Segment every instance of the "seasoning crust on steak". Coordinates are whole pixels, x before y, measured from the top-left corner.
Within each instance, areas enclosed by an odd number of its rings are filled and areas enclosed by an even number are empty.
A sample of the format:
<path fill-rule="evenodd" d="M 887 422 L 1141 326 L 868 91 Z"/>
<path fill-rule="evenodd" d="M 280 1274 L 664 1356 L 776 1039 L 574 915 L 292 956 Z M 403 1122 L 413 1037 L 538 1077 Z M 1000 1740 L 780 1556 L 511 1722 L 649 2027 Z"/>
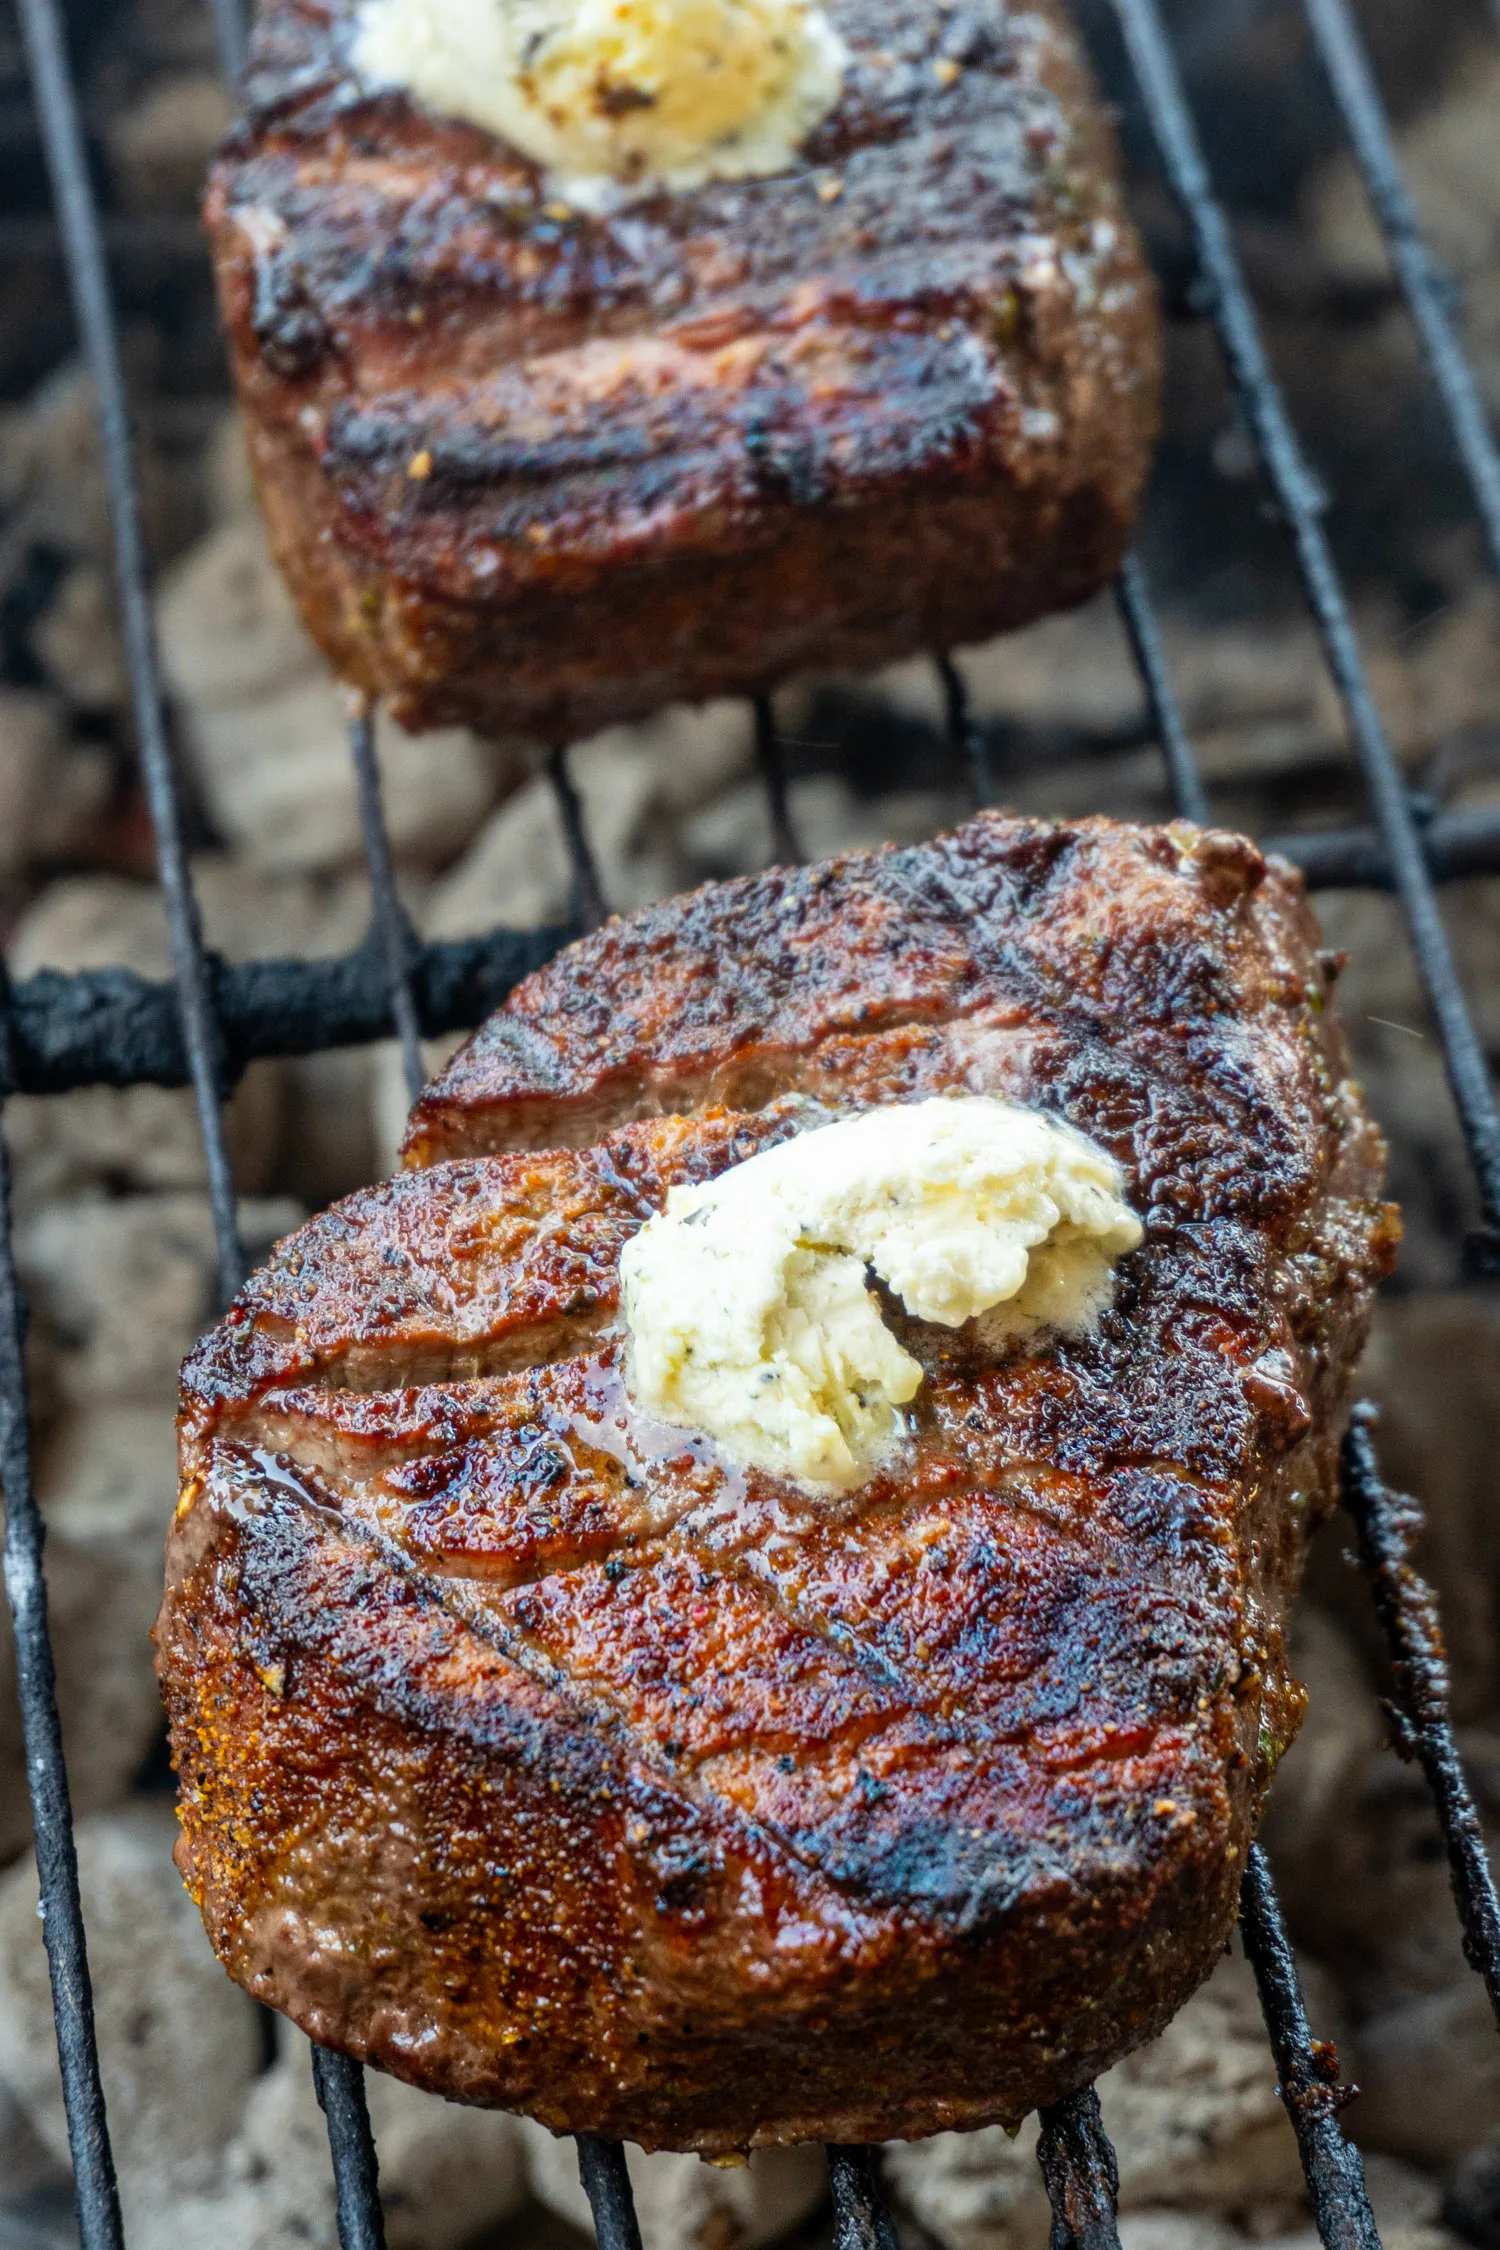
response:
<path fill-rule="evenodd" d="M 558 206 L 538 168 L 480 129 L 435 118 L 399 92 L 369 92 L 350 74 L 356 0 L 262 0 L 240 123 L 212 173 L 206 207 L 223 313 L 272 542 L 311 632 L 343 676 L 415 728 L 460 723 L 554 742 L 687 698 L 760 692 L 799 667 L 884 664 L 907 652 L 976 641 L 1085 598 L 1113 575 L 1123 553 L 1155 431 L 1158 346 L 1154 294 L 1115 179 L 1115 150 L 1058 0 L 965 0 L 948 12 L 895 0 L 833 0 L 828 12 L 851 53 L 841 100 L 788 173 L 653 195 L 605 217 Z"/>
<path fill-rule="evenodd" d="M 431 1087 L 412 1117 L 404 1169 L 288 1237 L 183 1369 L 182 1486 L 157 1645 L 181 1787 L 181 1866 L 229 1972 L 321 2040 L 447 2095 L 663 2147 L 714 2152 L 806 2138 L 870 2142 L 1014 2118 L 1079 2086 L 1165 2024 L 1223 1948 L 1265 1788 L 1301 1714 L 1285 1637 L 1307 1535 L 1331 1505 L 1349 1381 L 1397 1222 L 1380 1198 L 1384 1160 L 1327 1003 L 1334 972 L 1294 871 L 1226 833 L 983 817 L 938 841 L 715 886 L 611 923 L 528 979 Z M 625 1392 L 617 1315 L 620 1250 L 676 1183 L 702 1181 L 829 1116 L 945 1092 L 1001 1094 L 1066 1118 L 1115 1156 L 1146 1230 L 1095 1330 L 1002 1348 L 903 1318 L 899 1336 L 926 1368 L 901 1452 L 856 1492 L 823 1495 L 728 1462 L 709 1439 L 643 1419 Z"/>

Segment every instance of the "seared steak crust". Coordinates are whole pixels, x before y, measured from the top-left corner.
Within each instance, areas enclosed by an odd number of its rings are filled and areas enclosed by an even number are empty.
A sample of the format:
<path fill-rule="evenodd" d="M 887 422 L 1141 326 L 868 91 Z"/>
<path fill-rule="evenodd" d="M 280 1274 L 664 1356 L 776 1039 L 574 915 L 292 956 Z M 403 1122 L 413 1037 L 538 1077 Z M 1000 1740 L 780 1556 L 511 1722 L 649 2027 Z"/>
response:
<path fill-rule="evenodd" d="M 364 94 L 347 65 L 355 0 L 262 0 L 242 121 L 213 171 L 206 206 L 226 326 L 273 543 L 311 630 L 340 671 L 415 727 L 459 722 L 553 741 L 684 698 L 760 691 L 800 666 L 881 663 L 912 650 L 976 640 L 1088 596 L 1118 565 L 1155 433 L 1157 343 L 1152 289 L 1114 183 L 1114 152 L 1057 0 L 1013 10 L 995 0 L 915 13 L 900 0 L 834 0 L 830 11 L 854 56 L 841 102 L 790 173 L 651 198 L 607 219 L 558 207 L 535 167 L 480 130 L 432 118 L 401 96 Z"/>
<path fill-rule="evenodd" d="M 937 843 L 714 887 L 609 925 L 530 979 L 430 1089 L 413 1118 L 405 1171 L 289 1237 L 183 1369 L 182 1490 L 157 1641 L 182 1789 L 182 1866 L 230 1973 L 319 2038 L 450 2095 L 661 2146 L 717 2151 L 806 2137 L 871 2141 L 1014 2117 L 1079 2085 L 1159 2027 L 1209 1969 L 1232 1923 L 1243 1852 L 1301 1706 L 1284 1639 L 1307 1532 L 1329 1506 L 1350 1372 L 1396 1228 L 1380 1197 L 1383 1151 L 1351 1083 L 1300 878 L 1235 836 L 985 817 Z M 1117 1155 L 1147 1230 L 1096 1333 L 992 1354 L 965 1333 L 901 1326 L 927 1370 L 905 1456 L 857 1493 L 819 1499 L 636 1414 L 623 1387 L 616 1323 L 619 1249 L 676 1181 L 706 1178 L 828 1113 L 945 1090 L 1003 1092 L 1062 1114 Z"/>

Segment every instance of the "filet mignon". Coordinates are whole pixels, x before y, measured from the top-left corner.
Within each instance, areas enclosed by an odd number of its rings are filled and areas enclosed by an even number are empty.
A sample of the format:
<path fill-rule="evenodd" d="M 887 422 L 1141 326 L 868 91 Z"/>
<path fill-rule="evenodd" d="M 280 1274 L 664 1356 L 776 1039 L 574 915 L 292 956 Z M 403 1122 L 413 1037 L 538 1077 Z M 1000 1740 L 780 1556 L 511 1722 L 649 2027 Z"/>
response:
<path fill-rule="evenodd" d="M 1397 1222 L 1380 1197 L 1384 1161 L 1327 1003 L 1333 974 L 1295 872 L 1225 833 L 987 817 L 934 842 L 716 886 L 611 923 L 525 982 L 417 1105 L 400 1173 L 290 1236 L 183 1370 L 182 1489 L 157 1640 L 182 1795 L 181 1865 L 229 1972 L 319 2038 L 445 2094 L 661 2146 L 713 2152 L 808 2137 L 871 2142 L 1015 2117 L 1080 2085 L 1161 2026 L 1210 1968 L 1232 1924 L 1244 1850 L 1301 1706 L 1285 1636 L 1308 1533 L 1330 1506 L 1349 1381 Z M 901 1338 L 927 1370 L 902 1458 L 854 1492 L 828 1496 L 728 1462 L 708 1439 L 642 1419 L 621 1379 L 619 1251 L 675 1182 L 704 1179 L 828 1115 L 948 1091 L 1003 1094 L 1069 1119 L 1119 1160 L 1146 1239 L 1117 1266 L 1115 1303 L 1090 1333 L 1000 1347 L 909 1321 Z"/>
<path fill-rule="evenodd" d="M 1058 0 L 1012 9 L 995 0 L 913 11 L 900 0 L 830 0 L 851 57 L 841 100 L 788 173 L 652 196 L 608 217 L 559 207 L 537 168 L 476 127 L 434 118 L 401 94 L 364 89 L 350 71 L 356 0 L 261 0 L 244 112 L 212 174 L 206 205 L 223 312 L 271 538 L 311 631 L 340 672 L 414 728 L 454 723 L 557 742 L 681 698 L 761 691 L 802 666 L 882 664 L 911 651 L 974 641 L 1087 597 L 1117 569 L 1146 469 L 1156 419 L 1157 337 L 1154 294 L 1116 184 L 1114 149 Z"/>

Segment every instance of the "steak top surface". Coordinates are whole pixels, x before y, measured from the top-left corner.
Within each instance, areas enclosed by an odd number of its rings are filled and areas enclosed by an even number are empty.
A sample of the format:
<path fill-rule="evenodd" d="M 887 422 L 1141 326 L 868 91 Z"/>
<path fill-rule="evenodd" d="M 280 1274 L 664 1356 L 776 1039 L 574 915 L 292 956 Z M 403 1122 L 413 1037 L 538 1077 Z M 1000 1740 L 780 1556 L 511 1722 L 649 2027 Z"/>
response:
<path fill-rule="evenodd" d="M 717 886 L 612 923 L 523 984 L 417 1104 L 402 1171 L 290 1236 L 183 1368 L 181 1496 L 157 1641 L 182 1789 L 182 1865 L 230 1972 L 319 2038 L 456 2097 L 525 2109 L 551 2125 L 712 2152 L 799 2138 L 882 2140 L 1016 2116 L 1079 2085 L 1159 2027 L 1208 1970 L 1232 1923 L 1243 1851 L 1301 1706 L 1284 1641 L 1307 1533 L 1330 1504 L 1349 1380 L 1396 1224 L 1380 1197 L 1384 1151 L 1352 1085 L 1301 880 L 1238 836 L 985 817 L 935 842 Z M 854 1493 L 822 1494 L 728 1461 L 708 1438 L 642 1417 L 625 1386 L 618 1321 L 619 1252 L 675 1183 L 703 1180 L 830 1115 L 951 1091 L 1004 1094 L 1064 1117 L 1112 1151 L 1146 1229 L 1094 1331 L 1008 1347 L 904 1319 L 900 1339 L 925 1367 L 904 1450 Z"/>

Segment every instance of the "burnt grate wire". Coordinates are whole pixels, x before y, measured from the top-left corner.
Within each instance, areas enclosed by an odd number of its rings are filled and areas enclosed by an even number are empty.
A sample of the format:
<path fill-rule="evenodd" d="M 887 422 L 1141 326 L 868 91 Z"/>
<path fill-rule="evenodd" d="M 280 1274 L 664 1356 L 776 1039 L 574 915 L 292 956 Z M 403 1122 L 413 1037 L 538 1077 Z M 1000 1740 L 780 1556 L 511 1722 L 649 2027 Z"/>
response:
<path fill-rule="evenodd" d="M 79 330 L 97 384 L 133 701 L 175 970 L 169 985 L 119 969 L 0 982 L 0 1096 L 96 1084 L 192 1085 L 202 1126 L 223 1298 L 231 1297 L 245 1270 L 220 1105 L 250 1059 L 397 1036 L 409 1087 L 421 1084 L 421 1038 L 476 1025 L 525 973 L 606 910 L 578 796 L 560 745 L 548 765 L 574 872 L 573 925 L 430 946 L 419 943 L 400 902 L 381 802 L 372 714 L 356 708 L 349 723 L 372 900 L 369 937 L 338 960 L 222 963 L 204 949 L 166 733 L 104 236 L 91 187 L 58 0 L 20 0 L 22 22 Z M 1458 874 L 1500 874 L 1500 815 L 1426 817 L 1407 789 L 1378 713 L 1322 519 L 1326 503 L 1287 414 L 1155 0 L 1110 0 L 1166 178 L 1192 231 L 1200 306 L 1211 315 L 1268 487 L 1284 522 L 1368 792 L 1371 827 L 1298 836 L 1282 846 L 1314 883 L 1394 889 L 1434 1014 L 1480 1197 L 1482 1224 L 1465 1247 L 1471 1276 L 1500 1276 L 1500 1128 L 1486 1062 L 1456 974 L 1435 887 Z M 0 1476 L 7 1504 L 5 1563 L 82 2250 L 122 2250 L 122 2227 L 106 2124 L 47 1622 L 41 1522 L 32 1485 L 23 1363 L 24 1313 L 11 1252 L 8 1167 L 0 1141 Z M 1344 1494 L 1392 1661 L 1395 1743 L 1427 1776 L 1447 1847 L 1466 1951 L 1500 2017 L 1500 1908 L 1453 1738 L 1436 1604 L 1409 1559 L 1421 1512 L 1380 1480 L 1368 1408 L 1359 1410 L 1344 1448 Z M 1448 283 L 1423 243 L 1348 0 L 1302 1 L 1431 370 L 1496 564 L 1500 568 L 1500 456 L 1457 336 Z M 1344 2089 L 1331 2050 L 1312 2037 L 1266 1859 L 1252 1847 L 1242 1889 L 1241 1926 L 1322 2241 L 1332 2250 L 1379 2250 L 1359 2157 L 1337 2125 Z M 1117 2250 L 1115 2161 L 1091 2089 L 1044 2113 L 1038 2154 L 1053 2212 L 1052 2250 Z M 315 2049 L 315 2085 L 328 2122 L 342 2250 L 378 2250 L 383 2240 L 375 2154 L 359 2065 Z M 1169 673 L 1144 571 L 1131 559 L 1116 594 L 1176 811 L 1202 821 L 1210 808 Z M 895 2250 L 874 2150 L 830 2147 L 828 2161 L 838 2250 Z M 577 2154 L 602 2250 L 642 2250 L 622 2146 L 580 2135 Z M 950 740 L 966 764 L 976 802 L 992 798 L 996 777 L 958 665 L 936 658 Z M 754 711 L 756 753 L 778 859 L 798 854 L 782 755 L 769 707 Z M 209 0 L 227 78 L 237 80 L 245 55 L 239 0 Z"/>

